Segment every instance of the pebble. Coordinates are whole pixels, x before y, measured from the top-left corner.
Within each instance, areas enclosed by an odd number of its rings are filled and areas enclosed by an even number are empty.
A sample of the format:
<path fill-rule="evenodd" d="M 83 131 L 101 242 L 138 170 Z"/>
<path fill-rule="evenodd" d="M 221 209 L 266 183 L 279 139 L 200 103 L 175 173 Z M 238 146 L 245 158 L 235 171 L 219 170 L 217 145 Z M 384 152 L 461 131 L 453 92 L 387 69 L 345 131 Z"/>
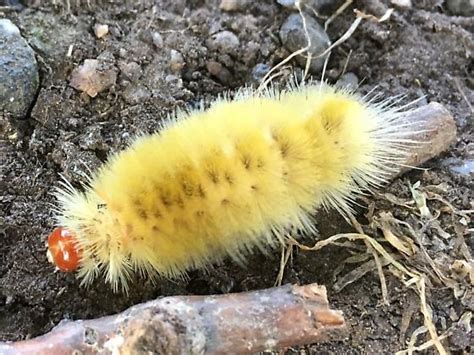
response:
<path fill-rule="evenodd" d="M 451 13 L 455 15 L 466 16 L 474 16 L 474 1 L 472 0 L 446 0 L 445 2 L 446 6 Z"/>
<path fill-rule="evenodd" d="M 181 72 L 185 65 L 185 63 L 184 59 L 182 55 L 179 51 L 172 49 L 171 48 L 170 55 L 170 63 L 169 63 L 171 71 L 176 74 Z"/>
<path fill-rule="evenodd" d="M 131 81 L 136 81 L 140 78 L 142 74 L 142 70 L 139 64 L 133 61 L 131 62 L 123 62 L 123 61 L 118 63 L 119 68 L 122 75 L 127 79 Z"/>
<path fill-rule="evenodd" d="M 403 9 L 407 9 L 412 7 L 412 1 L 410 0 L 391 0 L 391 2 L 393 5 Z"/>
<path fill-rule="evenodd" d="M 240 46 L 240 42 L 237 36 L 233 32 L 229 31 L 221 31 L 214 35 L 213 36 L 211 42 L 211 48 L 217 49 L 220 52 L 226 54 L 235 54 Z"/>
<path fill-rule="evenodd" d="M 282 6 L 284 7 L 295 8 L 295 0 L 277 0 L 276 2 Z"/>
<path fill-rule="evenodd" d="M 259 81 L 271 70 L 270 66 L 264 63 L 259 63 L 257 64 L 256 64 L 252 71 L 252 76 L 254 80 Z"/>
<path fill-rule="evenodd" d="M 183 86 L 183 80 L 179 77 L 175 75 L 169 74 L 165 77 L 165 82 L 169 84 L 173 85 L 173 87 L 177 89 L 181 89 Z"/>
<path fill-rule="evenodd" d="M 300 14 L 296 13 L 290 15 L 285 21 L 281 27 L 280 32 L 280 37 L 284 46 L 290 51 L 294 52 L 307 46 L 308 41 L 303 26 L 303 22 Z M 316 56 L 320 54 L 330 46 L 331 42 L 323 27 L 316 22 L 312 17 L 306 16 L 305 17 L 307 29 L 311 42 L 311 46 L 308 51 L 312 56 Z M 318 74 L 322 68 L 326 57 L 322 57 L 318 58 L 312 58 L 309 70 L 314 74 Z M 306 56 L 300 55 L 295 58 L 300 66 L 305 67 L 306 63 Z"/>
<path fill-rule="evenodd" d="M 474 159 L 467 159 L 463 160 L 454 158 L 450 158 L 445 160 L 442 164 L 445 166 L 447 166 L 449 170 L 453 173 L 457 175 L 462 175 L 467 177 L 472 176 L 470 177 L 474 177 Z"/>
<path fill-rule="evenodd" d="M 326 15 L 328 16 L 332 14 L 343 4 L 344 0 L 305 0 L 300 2 L 300 7 L 305 9 L 317 11 L 316 12 L 321 15 Z M 278 4 L 284 7 L 292 9 L 297 9 L 296 0 L 275 0 Z M 400 0 L 398 1 L 404 1 Z"/>
<path fill-rule="evenodd" d="M 71 86 L 76 89 L 86 93 L 91 97 L 95 97 L 99 93 L 109 88 L 116 83 L 118 69 L 104 61 L 100 61 L 96 59 L 86 59 L 83 64 L 73 70 L 70 81 Z"/>
<path fill-rule="evenodd" d="M 152 41 L 155 47 L 158 48 L 162 48 L 164 43 L 163 39 L 160 33 L 156 32 L 153 32 L 152 35 Z"/>
<path fill-rule="evenodd" d="M 229 70 L 220 63 L 215 61 L 210 61 L 206 63 L 206 65 L 207 69 L 210 74 L 214 76 L 222 83 L 226 85 L 230 84 L 232 81 L 232 75 Z"/>
<path fill-rule="evenodd" d="M 94 27 L 94 32 L 96 37 L 100 39 L 109 33 L 109 29 L 108 25 L 100 24 L 95 24 Z"/>
<path fill-rule="evenodd" d="M 100 125 L 93 125 L 86 128 L 84 133 L 80 137 L 79 141 L 79 145 L 82 149 L 87 150 L 106 150 L 107 148 L 101 133 L 101 129 Z"/>
<path fill-rule="evenodd" d="M 9 19 L 1 19 L 0 24 L 0 121 L 2 116 L 11 117 L 17 119 L 24 119 L 35 97 L 39 84 L 39 79 L 37 63 L 35 57 L 35 53 L 24 38 L 22 37 L 18 28 Z"/>
<path fill-rule="evenodd" d="M 354 73 L 350 72 L 343 74 L 338 80 L 337 79 L 336 86 L 340 88 L 345 89 L 352 91 L 356 90 L 358 86 L 358 78 Z"/>
<path fill-rule="evenodd" d="M 221 10 L 226 11 L 239 11 L 244 10 L 246 6 L 247 6 L 249 1 L 247 0 L 221 0 L 219 7 Z"/>
<path fill-rule="evenodd" d="M 127 103 L 131 105 L 135 105 L 146 101 L 152 96 L 150 91 L 144 86 L 140 84 L 130 84 L 132 85 L 128 85 L 122 93 L 122 96 Z"/>

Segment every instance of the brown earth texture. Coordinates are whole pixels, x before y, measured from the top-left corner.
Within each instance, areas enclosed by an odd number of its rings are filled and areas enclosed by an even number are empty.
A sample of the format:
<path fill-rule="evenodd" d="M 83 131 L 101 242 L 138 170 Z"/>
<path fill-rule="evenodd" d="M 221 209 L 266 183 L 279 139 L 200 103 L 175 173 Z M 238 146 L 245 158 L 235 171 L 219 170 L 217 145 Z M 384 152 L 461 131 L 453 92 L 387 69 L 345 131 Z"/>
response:
<path fill-rule="evenodd" d="M 88 319 L 116 313 L 135 304 L 166 295 L 219 294 L 273 287 L 280 267 L 281 250 L 250 255 L 244 267 L 228 260 L 205 271 L 191 271 L 187 280 L 160 279 L 157 285 L 137 278 L 127 294 L 113 293 L 101 278 L 85 289 L 72 274 L 56 272 L 46 257 L 45 240 L 54 227 L 53 192 L 62 175 L 78 188 L 85 182 L 82 172 L 99 167 L 111 153 L 122 150 L 136 133 L 157 131 L 161 120 L 176 109 L 210 103 L 224 92 L 231 94 L 244 85 L 257 87 L 263 75 L 293 52 L 297 39 L 286 40 L 280 30 L 290 16 L 297 13 L 292 1 L 202 0 L 84 1 L 0 1 L 0 17 L 12 21 L 33 51 L 39 77 L 31 76 L 27 108 L 19 116 L 2 107 L 0 131 L 0 341 L 14 341 L 43 335 L 64 319 Z M 333 43 L 354 23 L 356 9 L 367 15 L 349 39 L 332 50 L 325 75 L 329 83 L 348 82 L 364 93 L 375 87 L 385 96 L 404 94 L 407 101 L 421 97 L 423 102 L 438 101 L 451 111 L 458 127 L 457 139 L 447 152 L 423 165 L 424 170 L 411 170 L 372 197 L 360 201 L 356 216 L 367 234 L 377 239 L 394 258 L 426 278 L 426 301 L 432 310 L 433 322 L 446 350 L 456 355 L 474 352 L 470 313 L 474 307 L 473 292 L 472 233 L 474 141 L 472 128 L 474 24 L 471 2 L 434 0 L 356 0 L 329 23 L 326 32 Z M 416 284 L 404 284 L 409 278 L 391 264 L 384 267 L 389 304 L 383 302 L 381 284 L 373 259 L 363 242 L 342 242 L 314 252 L 295 249 L 284 270 L 283 283 L 305 284 L 315 282 L 326 285 L 331 307 L 343 311 L 351 332 L 346 340 L 287 349 L 285 353 L 382 354 L 406 349 L 414 331 L 424 325 Z M 335 234 L 355 230 L 333 211 L 315 214 L 318 235 L 301 240 L 308 245 Z M 312 32 L 338 10 L 344 1 L 306 1 L 301 2 Z M 373 223 L 392 215 L 399 223 L 389 222 L 393 231 L 411 240 L 418 251 L 409 257 L 385 241 L 380 226 Z M 96 86 L 84 89 L 73 76 L 86 60 L 94 60 Z M 291 60 L 274 80 L 276 87 L 285 85 L 294 75 L 301 76 L 305 60 Z M 413 196 L 424 196 L 432 219 L 423 218 Z M 320 79 L 321 66 L 310 66 L 310 78 Z M 431 339 L 426 331 L 415 340 L 417 345 Z M 391 8 L 395 9 L 384 22 L 377 21 Z M 436 353 L 434 346 L 424 352 Z"/>

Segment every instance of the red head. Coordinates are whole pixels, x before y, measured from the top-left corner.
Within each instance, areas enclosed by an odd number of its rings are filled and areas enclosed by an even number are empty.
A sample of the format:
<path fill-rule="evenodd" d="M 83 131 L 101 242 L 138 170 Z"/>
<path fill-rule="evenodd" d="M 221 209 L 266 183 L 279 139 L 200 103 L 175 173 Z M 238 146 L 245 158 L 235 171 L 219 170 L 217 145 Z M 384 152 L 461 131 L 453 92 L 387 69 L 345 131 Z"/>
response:
<path fill-rule="evenodd" d="M 59 269 L 64 272 L 70 272 L 74 271 L 78 268 L 81 254 L 77 246 L 77 243 L 74 235 L 66 229 L 62 227 L 58 227 L 49 235 L 47 243 L 48 247 L 47 255 L 49 261 L 55 265 Z"/>

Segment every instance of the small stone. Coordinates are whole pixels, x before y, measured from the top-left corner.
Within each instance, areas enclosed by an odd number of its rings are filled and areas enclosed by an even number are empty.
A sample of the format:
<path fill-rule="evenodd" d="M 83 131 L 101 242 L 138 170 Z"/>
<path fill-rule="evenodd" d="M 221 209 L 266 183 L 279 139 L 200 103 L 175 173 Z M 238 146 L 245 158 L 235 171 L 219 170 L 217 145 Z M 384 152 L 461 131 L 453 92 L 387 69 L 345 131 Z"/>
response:
<path fill-rule="evenodd" d="M 295 0 L 277 0 L 277 3 L 282 6 L 285 7 L 291 8 L 295 8 Z"/>
<path fill-rule="evenodd" d="M 95 24 L 94 27 L 94 32 L 97 38 L 101 38 L 108 34 L 109 30 L 109 29 L 108 25 L 100 24 Z"/>
<path fill-rule="evenodd" d="M 253 68 L 252 72 L 252 76 L 254 80 L 259 81 L 267 74 L 270 70 L 271 69 L 269 65 L 263 63 L 259 63 Z"/>
<path fill-rule="evenodd" d="M 358 78 L 354 73 L 350 72 L 343 74 L 337 81 L 336 84 L 337 87 L 351 91 L 355 91 L 357 89 L 358 85 Z"/>
<path fill-rule="evenodd" d="M 208 62 L 207 62 L 206 66 L 210 74 L 216 77 L 220 82 L 224 84 L 228 84 L 230 83 L 232 79 L 232 75 L 228 69 L 224 67 L 221 63 L 214 61 L 210 61 Z"/>
<path fill-rule="evenodd" d="M 175 75 L 170 74 L 165 77 L 165 82 L 172 85 L 175 88 L 179 89 L 183 87 L 183 80 L 179 77 Z"/>
<path fill-rule="evenodd" d="M 470 176 L 474 177 L 474 159 L 464 159 L 452 158 L 448 158 L 442 163 L 443 165 L 448 167 L 448 168 L 453 174 L 466 176 Z"/>
<path fill-rule="evenodd" d="M 73 70 L 70 81 L 70 85 L 76 89 L 85 92 L 91 97 L 95 97 L 99 93 L 109 88 L 115 84 L 117 76 L 117 69 L 113 66 L 104 61 L 100 61 L 96 59 L 86 59 L 83 64 Z"/>
<path fill-rule="evenodd" d="M 314 58 L 326 50 L 331 44 L 330 40 L 323 27 L 316 22 L 312 17 L 305 15 L 307 29 L 311 42 L 311 46 L 306 54 L 310 53 L 312 57 L 310 65 L 310 71 L 315 74 L 319 73 L 323 66 L 326 56 L 322 57 Z M 299 14 L 291 14 L 283 24 L 280 30 L 280 37 L 284 46 L 292 52 L 294 52 L 306 47 L 308 43 L 308 39 L 304 30 L 302 18 Z M 306 55 L 300 55 L 296 57 L 296 59 L 300 66 L 306 66 Z"/>
<path fill-rule="evenodd" d="M 2 6 L 6 6 L 8 10 L 20 11 L 23 10 L 24 6 L 21 2 L 20 0 L 2 0 L 4 1 L 0 1 L 0 5 Z"/>
<path fill-rule="evenodd" d="M 226 54 L 235 54 L 240 45 L 240 42 L 237 36 L 233 32 L 229 31 L 223 31 L 219 32 L 212 37 L 211 46 L 216 49 L 220 52 Z"/>
<path fill-rule="evenodd" d="M 139 64 L 135 62 L 119 62 L 119 64 L 118 65 L 122 75 L 127 79 L 131 81 L 136 81 L 140 78 L 142 74 L 142 70 Z"/>
<path fill-rule="evenodd" d="M 452 14 L 463 16 L 474 16 L 474 1 L 472 0 L 446 0 L 445 2 L 448 9 Z"/>
<path fill-rule="evenodd" d="M 11 117 L 17 119 L 21 119 L 25 118 L 38 90 L 39 82 L 38 68 L 34 52 L 25 39 L 21 35 L 19 30 L 9 19 L 1 19 L 0 24 L 0 122 L 4 117 Z"/>
<path fill-rule="evenodd" d="M 239 11 L 245 9 L 245 8 L 248 4 L 248 0 L 221 0 L 219 7 L 221 10 L 226 11 Z"/>
<path fill-rule="evenodd" d="M 303 9 L 312 10 L 320 15 L 324 15 L 329 16 L 332 14 L 343 4 L 344 0 L 305 0 L 300 2 L 300 7 Z M 292 9 L 297 9 L 296 0 L 275 0 L 278 4 L 284 7 Z"/>
<path fill-rule="evenodd" d="M 84 133 L 81 136 L 79 140 L 79 145 L 82 149 L 87 150 L 106 150 L 106 146 L 102 137 L 100 125 L 94 125 L 86 128 Z"/>
<path fill-rule="evenodd" d="M 162 48 L 164 42 L 162 37 L 160 33 L 156 32 L 153 32 L 152 35 L 152 41 L 155 47 L 158 48 Z"/>
<path fill-rule="evenodd" d="M 13 301 L 15 300 L 13 296 L 9 295 L 8 294 L 5 300 L 5 305 L 9 305 L 15 302 Z"/>
<path fill-rule="evenodd" d="M 149 90 L 144 86 L 140 84 L 136 85 L 132 84 L 127 86 L 125 90 L 123 91 L 122 96 L 127 103 L 133 105 L 134 105 L 138 104 L 147 100 L 151 97 L 151 94 Z"/>
<path fill-rule="evenodd" d="M 170 62 L 170 68 L 173 73 L 180 73 L 183 68 L 184 68 L 185 64 L 185 62 L 182 55 L 179 51 L 172 49 L 170 52 L 170 57 L 171 55 Z"/>
<path fill-rule="evenodd" d="M 119 56 L 122 58 L 127 58 L 128 54 L 127 50 L 124 48 L 120 48 L 119 51 Z"/>
<path fill-rule="evenodd" d="M 393 5 L 403 9 L 411 8 L 412 7 L 412 3 L 411 0 L 391 0 L 391 2 Z"/>

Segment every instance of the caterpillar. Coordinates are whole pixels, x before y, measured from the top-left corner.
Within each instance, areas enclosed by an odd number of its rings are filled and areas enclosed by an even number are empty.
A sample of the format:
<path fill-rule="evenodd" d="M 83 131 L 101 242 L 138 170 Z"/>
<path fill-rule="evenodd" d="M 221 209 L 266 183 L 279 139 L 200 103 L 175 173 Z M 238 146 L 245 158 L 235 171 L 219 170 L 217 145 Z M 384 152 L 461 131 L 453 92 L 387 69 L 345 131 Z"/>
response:
<path fill-rule="evenodd" d="M 317 207 L 334 208 L 347 217 L 353 212 L 351 205 L 358 194 L 383 183 L 388 173 L 405 156 L 410 126 L 403 122 L 404 107 L 398 107 L 396 98 L 381 101 L 344 90 L 327 85 L 305 84 L 278 92 L 270 89 L 260 93 L 243 90 L 232 100 L 222 98 L 213 103 L 210 108 L 181 113 L 168 120 L 157 133 L 138 137 L 127 149 L 112 155 L 104 165 L 90 176 L 88 185 L 82 192 L 65 181 L 57 190 L 57 229 L 48 237 L 48 257 L 60 270 L 76 272 L 85 286 L 101 274 L 115 291 L 121 288 L 127 290 L 129 282 L 137 273 L 149 277 L 178 277 L 195 268 L 203 268 L 228 256 L 241 263 L 254 248 L 266 249 L 283 242 L 285 233 L 292 227 L 309 234 L 315 230 L 310 216 Z"/>

